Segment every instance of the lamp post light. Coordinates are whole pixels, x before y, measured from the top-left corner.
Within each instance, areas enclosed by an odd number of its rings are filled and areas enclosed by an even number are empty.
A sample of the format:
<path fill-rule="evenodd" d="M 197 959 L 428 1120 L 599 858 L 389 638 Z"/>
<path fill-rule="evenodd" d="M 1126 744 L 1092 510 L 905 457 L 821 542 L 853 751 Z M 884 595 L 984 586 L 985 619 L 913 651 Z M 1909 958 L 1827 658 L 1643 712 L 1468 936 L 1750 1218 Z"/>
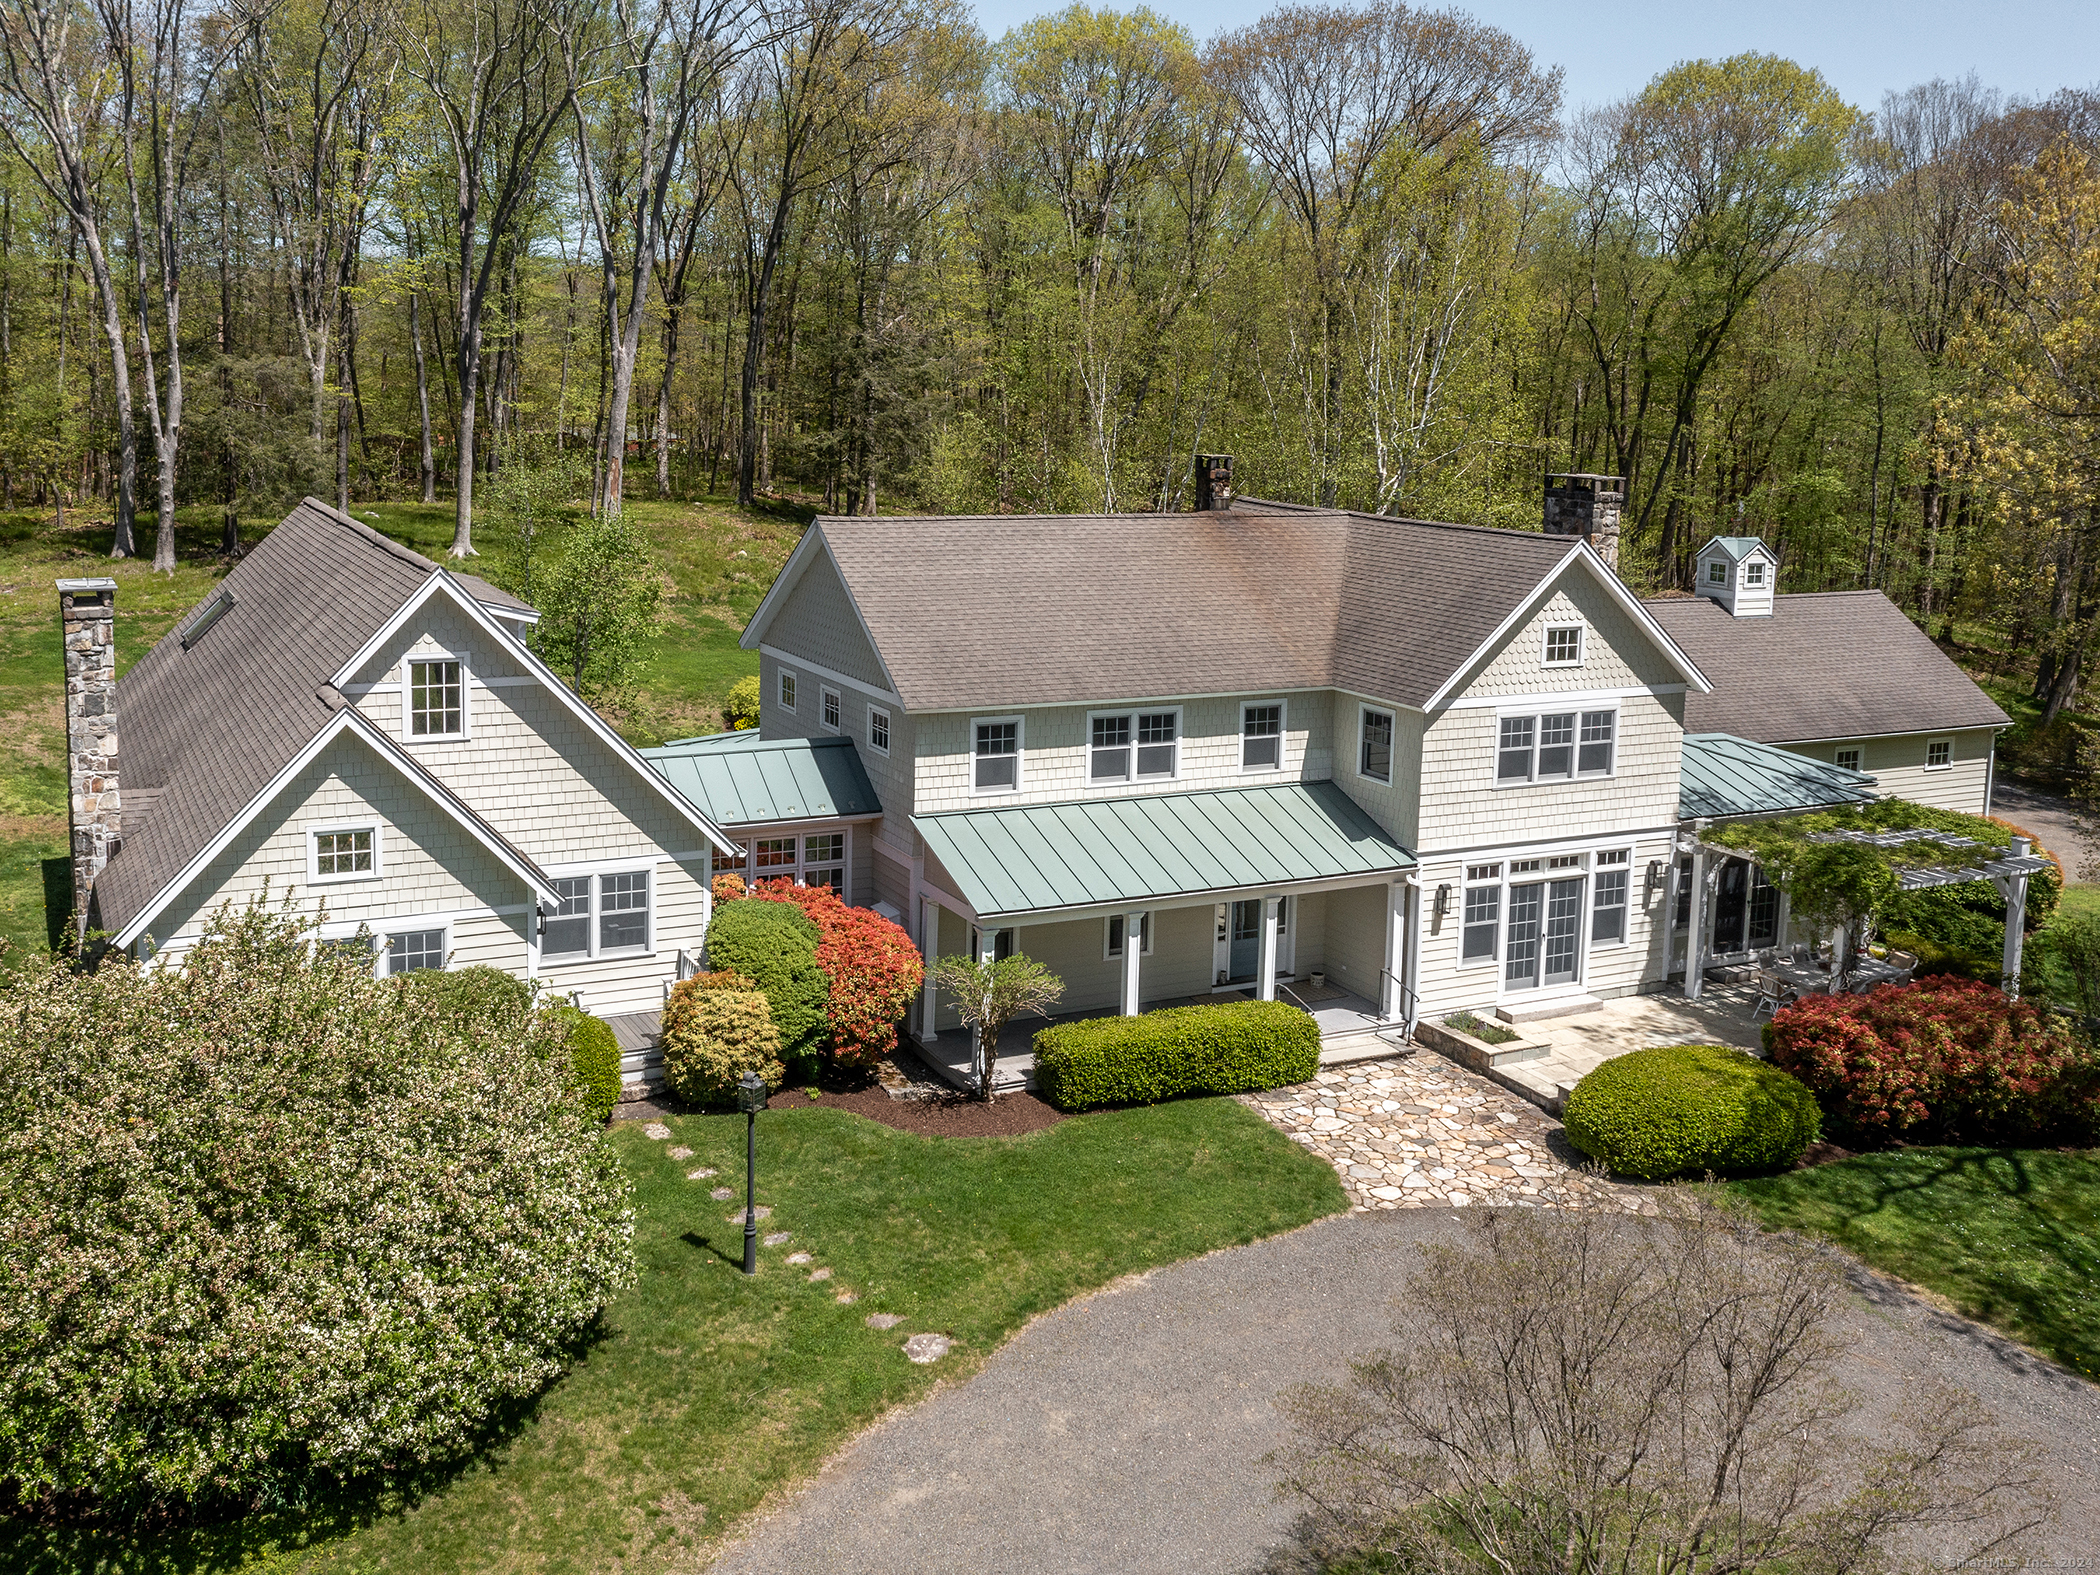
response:
<path fill-rule="evenodd" d="M 767 1090 L 764 1081 L 754 1072 L 746 1070 L 738 1084 L 739 1107 L 747 1115 L 747 1201 L 745 1215 L 743 1272 L 746 1276 L 755 1274 L 757 1257 L 757 1235 L 755 1205 L 755 1115 L 767 1107 Z"/>

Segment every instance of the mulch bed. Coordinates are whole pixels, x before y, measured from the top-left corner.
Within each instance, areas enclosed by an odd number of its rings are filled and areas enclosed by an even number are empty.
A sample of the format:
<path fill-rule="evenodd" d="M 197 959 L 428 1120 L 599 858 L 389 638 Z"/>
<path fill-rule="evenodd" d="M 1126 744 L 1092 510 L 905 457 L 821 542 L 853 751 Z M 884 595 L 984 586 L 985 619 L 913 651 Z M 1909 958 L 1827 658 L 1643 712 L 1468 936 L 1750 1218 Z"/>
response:
<path fill-rule="evenodd" d="M 1014 1136 L 1045 1129 L 1066 1119 L 1065 1114 L 1030 1092 L 1020 1091 L 999 1095 L 990 1105 L 965 1095 L 894 1099 L 878 1084 L 857 1091 L 824 1092 L 814 1101 L 799 1089 L 784 1090 L 770 1098 L 769 1109 L 806 1107 L 813 1104 L 847 1110 L 903 1131 L 923 1136 L 954 1137 Z"/>
<path fill-rule="evenodd" d="M 1795 1169 L 1807 1169 L 1852 1158 L 1854 1152 L 1828 1141 L 1820 1140 L 1810 1144 L 1796 1163 Z"/>

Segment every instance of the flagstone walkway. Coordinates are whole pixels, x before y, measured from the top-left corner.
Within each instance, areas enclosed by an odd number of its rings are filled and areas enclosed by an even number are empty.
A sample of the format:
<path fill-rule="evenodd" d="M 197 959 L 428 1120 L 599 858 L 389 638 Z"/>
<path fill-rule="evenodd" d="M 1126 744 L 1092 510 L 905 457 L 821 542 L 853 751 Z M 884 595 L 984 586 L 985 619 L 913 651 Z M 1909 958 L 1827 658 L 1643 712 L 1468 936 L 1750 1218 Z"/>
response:
<path fill-rule="evenodd" d="M 1585 1170 L 1555 1121 L 1527 1101 L 1425 1048 L 1412 1055 L 1324 1070 L 1307 1084 L 1239 1096 L 1266 1119 L 1334 1167 L 1356 1211 L 1483 1204 L 1621 1208 L 1653 1214 L 1645 1189 L 1617 1184 Z"/>

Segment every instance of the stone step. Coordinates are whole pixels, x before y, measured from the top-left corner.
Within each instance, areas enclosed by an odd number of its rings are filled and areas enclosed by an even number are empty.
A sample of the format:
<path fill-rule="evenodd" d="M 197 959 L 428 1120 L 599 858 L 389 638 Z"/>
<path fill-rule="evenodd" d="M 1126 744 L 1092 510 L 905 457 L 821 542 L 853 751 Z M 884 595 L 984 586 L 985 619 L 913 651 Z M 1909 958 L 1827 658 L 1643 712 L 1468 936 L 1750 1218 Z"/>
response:
<path fill-rule="evenodd" d="M 1601 1010 L 1605 1004 L 1600 998 L 1584 995 L 1572 997 L 1563 997 L 1548 1001 L 1496 1007 L 1494 1015 L 1504 1023 L 1519 1024 L 1577 1015 Z"/>

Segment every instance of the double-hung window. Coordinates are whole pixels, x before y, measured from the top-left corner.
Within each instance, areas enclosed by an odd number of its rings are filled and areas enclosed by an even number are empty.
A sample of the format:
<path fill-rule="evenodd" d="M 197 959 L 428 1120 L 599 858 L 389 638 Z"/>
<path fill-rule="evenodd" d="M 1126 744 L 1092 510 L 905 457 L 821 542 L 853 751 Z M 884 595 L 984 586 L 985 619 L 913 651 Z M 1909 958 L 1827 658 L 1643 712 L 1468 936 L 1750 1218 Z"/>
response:
<path fill-rule="evenodd" d="M 1283 706 L 1280 702 L 1242 705 L 1242 771 L 1262 771 L 1279 769 L 1282 762 Z"/>
<path fill-rule="evenodd" d="M 376 827 L 357 827 L 318 831 L 313 834 L 311 879 L 323 882 L 369 877 L 378 874 L 378 833 Z"/>
<path fill-rule="evenodd" d="M 777 675 L 777 686 L 776 691 L 778 702 L 782 709 L 792 713 L 796 708 L 797 681 L 794 673 L 782 668 Z"/>
<path fill-rule="evenodd" d="M 1088 781 L 1098 783 L 1173 779 L 1178 771 L 1179 712 L 1169 710 L 1096 715 L 1090 718 Z"/>
<path fill-rule="evenodd" d="M 1392 712 L 1366 707 L 1361 712 L 1358 771 L 1364 778 L 1383 783 L 1391 783 L 1394 717 Z"/>
<path fill-rule="evenodd" d="M 1596 855 L 1593 882 L 1591 929 L 1590 940 L 1593 945 L 1615 945 L 1626 941 L 1630 878 L 1630 850 L 1621 849 L 1601 852 Z"/>
<path fill-rule="evenodd" d="M 1708 580 L 1710 584 L 1719 585 L 1725 585 L 1728 578 L 1728 569 L 1725 560 L 1717 559 L 1710 562 L 1708 568 Z"/>
<path fill-rule="evenodd" d="M 466 729 L 465 686 L 463 664 L 455 659 L 409 660 L 408 702 L 409 736 L 413 738 L 465 736 Z"/>
<path fill-rule="evenodd" d="M 540 937 L 543 962 L 576 961 L 613 954 L 647 951 L 651 943 L 651 873 L 645 869 L 556 878 L 553 883 L 559 899 L 554 907 L 544 911 Z"/>
<path fill-rule="evenodd" d="M 973 790 L 980 793 L 1013 791 L 1018 788 L 1021 736 L 1020 722 L 1016 719 L 978 720 L 974 725 L 974 765 Z"/>
<path fill-rule="evenodd" d="M 1496 772 L 1497 784 L 1513 784 L 1611 775 L 1613 767 L 1617 712 L 1610 710 L 1547 712 L 1534 716 L 1505 716 L 1499 719 Z"/>
<path fill-rule="evenodd" d="M 385 972 L 390 975 L 429 970 L 443 970 L 446 960 L 446 932 L 442 927 L 422 930 L 389 932 L 386 937 Z"/>
<path fill-rule="evenodd" d="M 1468 865 L 1462 899 L 1461 963 L 1491 961 L 1496 957 L 1501 908 L 1501 864 Z"/>
<path fill-rule="evenodd" d="M 867 735 L 870 747 L 879 754 L 888 755 L 890 747 L 890 715 L 885 708 L 870 706 L 868 710 Z"/>
<path fill-rule="evenodd" d="M 825 687 L 820 690 L 820 706 L 822 725 L 829 731 L 836 732 L 840 730 L 841 716 L 841 702 L 839 693 L 831 688 Z"/>

